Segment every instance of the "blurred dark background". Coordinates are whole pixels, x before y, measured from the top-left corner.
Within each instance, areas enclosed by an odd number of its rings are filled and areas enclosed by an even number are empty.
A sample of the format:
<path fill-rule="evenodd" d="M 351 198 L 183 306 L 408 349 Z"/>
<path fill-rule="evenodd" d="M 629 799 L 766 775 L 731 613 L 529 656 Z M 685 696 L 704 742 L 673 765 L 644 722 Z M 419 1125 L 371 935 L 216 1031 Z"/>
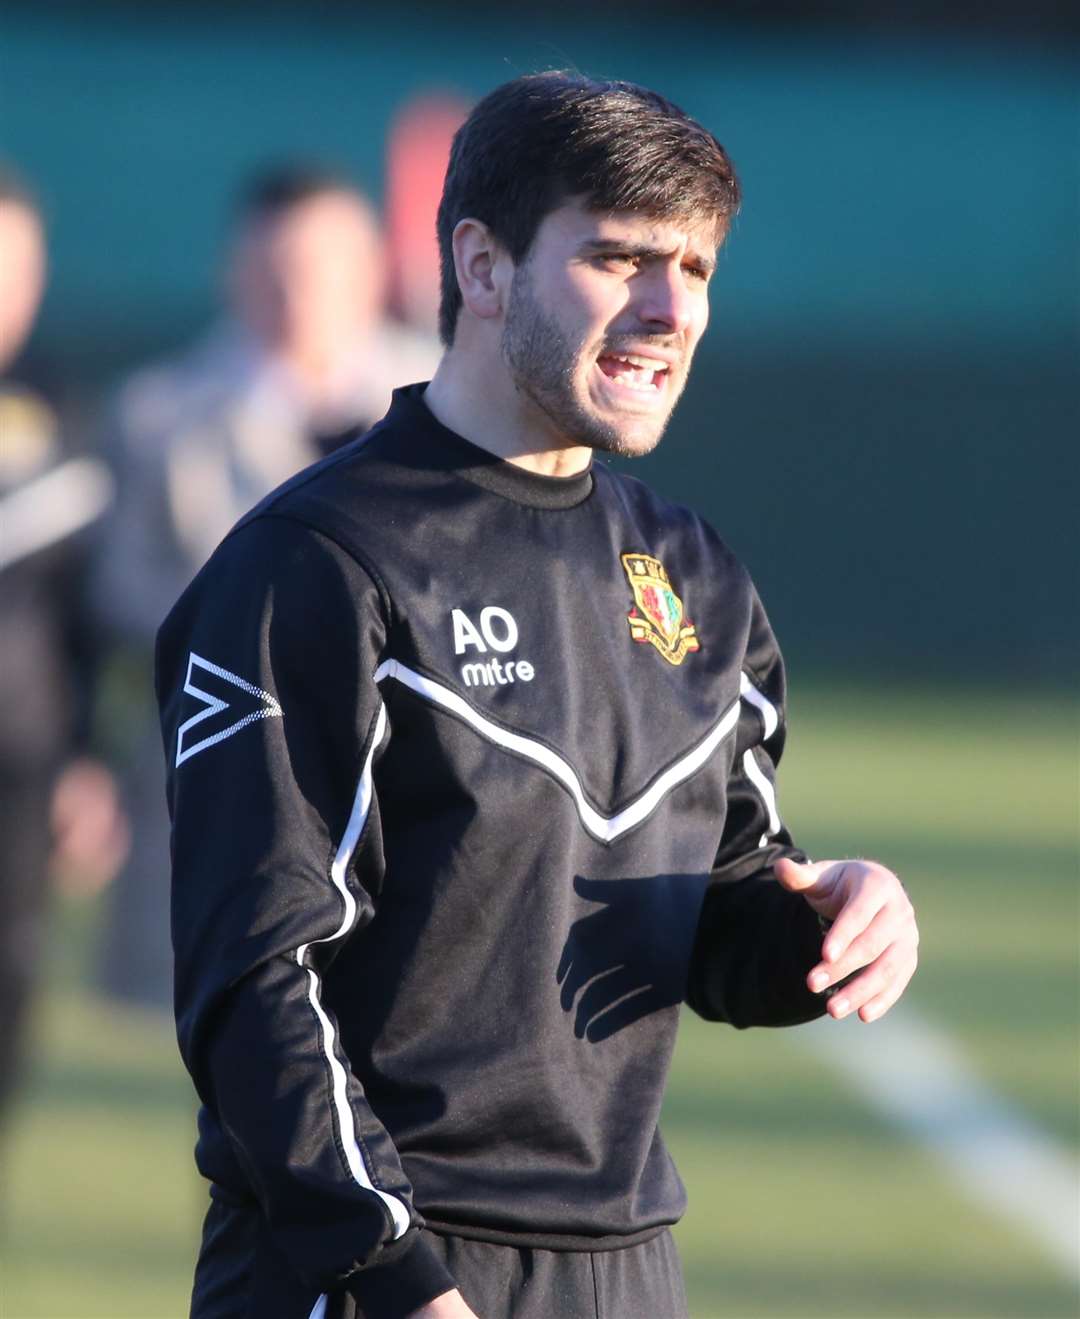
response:
<path fill-rule="evenodd" d="M 52 260 L 50 291 L 22 373 L 84 406 L 129 367 L 180 344 L 210 317 L 228 207 L 239 181 L 265 160 L 295 154 L 342 164 L 378 199 L 382 190 L 385 133 L 398 106 L 426 88 L 476 96 L 517 72 L 564 65 L 653 84 L 712 126 L 734 156 L 746 199 L 715 284 L 713 320 L 689 394 L 661 451 L 634 470 L 709 515 L 752 568 L 790 658 L 807 667 L 967 682 L 1070 681 L 1080 639 L 1076 573 L 1078 289 L 1076 7 L 1049 3 L 919 4 L 547 4 L 542 14 L 501 5 L 235 4 L 5 4 L 0 20 L 0 150 L 36 184 L 48 215 Z"/>

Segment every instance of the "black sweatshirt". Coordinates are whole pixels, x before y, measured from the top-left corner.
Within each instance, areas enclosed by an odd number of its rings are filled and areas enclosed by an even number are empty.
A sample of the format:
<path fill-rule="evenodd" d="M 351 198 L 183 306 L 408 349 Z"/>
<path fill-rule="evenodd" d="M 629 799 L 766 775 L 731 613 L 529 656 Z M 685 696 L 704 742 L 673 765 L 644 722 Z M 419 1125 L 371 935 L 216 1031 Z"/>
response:
<path fill-rule="evenodd" d="M 792 1024 L 821 1014 L 803 979 L 821 951 L 817 920 L 803 900 L 780 889 L 770 869 L 781 854 L 803 859 L 777 817 L 772 783 L 784 736 L 782 662 L 747 572 L 699 517 L 601 465 L 573 478 L 546 478 L 498 460 L 438 424 L 416 386 L 400 392 L 380 426 L 276 491 L 235 528 L 181 599 L 159 633 L 157 665 L 173 822 L 173 915 L 179 1043 L 203 1104 L 196 1161 L 219 1197 L 256 1203 L 289 1271 L 312 1296 L 347 1286 L 369 1315 L 400 1316 L 452 1284 L 424 1241 L 421 1227 L 491 1241 L 569 1250 L 618 1248 L 646 1238 L 680 1218 L 686 1197 L 656 1126 L 681 1003 L 735 1026 Z"/>

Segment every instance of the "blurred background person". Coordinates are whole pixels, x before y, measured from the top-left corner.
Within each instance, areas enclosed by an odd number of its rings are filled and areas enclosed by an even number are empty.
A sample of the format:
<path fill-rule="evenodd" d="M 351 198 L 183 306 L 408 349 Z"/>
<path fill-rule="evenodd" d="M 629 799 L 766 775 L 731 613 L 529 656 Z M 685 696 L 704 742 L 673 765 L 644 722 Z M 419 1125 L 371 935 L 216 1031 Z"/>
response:
<path fill-rule="evenodd" d="M 110 499 L 111 486 L 106 467 L 95 459 L 66 457 L 55 412 L 41 396 L 8 375 L 31 331 L 44 290 L 46 271 L 45 235 L 40 210 L 28 189 L 8 170 L 0 166 L 0 1117 L 6 1112 L 25 1050 L 29 1009 L 41 959 L 50 875 L 58 875 L 70 885 L 93 889 L 108 881 L 122 860 L 128 842 L 112 779 L 102 764 L 74 753 L 84 731 L 89 663 L 86 634 L 80 629 L 76 587 L 83 546 L 78 534 L 97 519 Z"/>
<path fill-rule="evenodd" d="M 143 369 L 121 386 L 110 418 L 108 441 L 118 479 L 118 498 L 105 530 L 94 588 L 95 611 L 113 643 L 114 690 L 122 694 L 112 723 L 127 729 L 125 797 L 133 822 L 133 852 L 116 888 L 104 944 L 103 987 L 115 996 L 154 1007 L 171 1004 L 171 958 L 168 923 L 168 822 L 164 802 L 164 774 L 149 682 L 155 632 L 168 609 L 231 525 L 276 485 L 382 417 L 394 387 L 429 377 L 438 358 L 437 340 L 387 317 L 383 238 L 369 201 L 342 176 L 304 166 L 286 166 L 257 176 L 241 196 L 225 268 L 226 315 L 203 339 L 176 359 Z"/>

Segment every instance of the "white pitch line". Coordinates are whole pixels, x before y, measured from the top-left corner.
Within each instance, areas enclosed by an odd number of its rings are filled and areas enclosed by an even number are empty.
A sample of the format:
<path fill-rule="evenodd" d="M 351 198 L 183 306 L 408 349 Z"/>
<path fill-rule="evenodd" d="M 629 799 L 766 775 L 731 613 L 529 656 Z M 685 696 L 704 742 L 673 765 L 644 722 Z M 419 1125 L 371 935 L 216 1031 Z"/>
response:
<path fill-rule="evenodd" d="M 1033 1125 L 1022 1112 L 992 1092 L 967 1064 L 947 1034 L 926 1022 L 905 1005 L 869 1027 L 852 1019 L 841 1023 L 824 1019 L 793 1033 L 836 1068 L 877 1108 L 939 1155 L 965 1192 L 980 1206 L 991 1209 L 1033 1237 L 1071 1278 L 1080 1280 L 1080 1164 L 1068 1149 Z"/>

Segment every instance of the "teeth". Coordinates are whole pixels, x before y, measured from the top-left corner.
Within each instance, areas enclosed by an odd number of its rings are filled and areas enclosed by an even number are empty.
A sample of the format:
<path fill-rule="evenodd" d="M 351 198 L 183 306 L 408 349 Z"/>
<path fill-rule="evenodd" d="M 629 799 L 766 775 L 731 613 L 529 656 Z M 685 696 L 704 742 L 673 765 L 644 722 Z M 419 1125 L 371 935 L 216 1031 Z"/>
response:
<path fill-rule="evenodd" d="M 632 372 L 618 373 L 614 378 L 622 384 L 635 389 L 656 392 L 659 388 L 652 371 L 648 375 L 636 370 Z"/>
<path fill-rule="evenodd" d="M 601 355 L 606 362 L 613 364 L 606 373 L 620 384 L 640 392 L 659 393 L 662 387 L 662 382 L 669 369 L 669 364 L 662 360 L 635 353 L 605 353 Z"/>
<path fill-rule="evenodd" d="M 666 371 L 668 364 L 664 361 L 635 354 L 610 354 L 614 360 L 626 362 L 631 365 L 656 372 Z"/>

